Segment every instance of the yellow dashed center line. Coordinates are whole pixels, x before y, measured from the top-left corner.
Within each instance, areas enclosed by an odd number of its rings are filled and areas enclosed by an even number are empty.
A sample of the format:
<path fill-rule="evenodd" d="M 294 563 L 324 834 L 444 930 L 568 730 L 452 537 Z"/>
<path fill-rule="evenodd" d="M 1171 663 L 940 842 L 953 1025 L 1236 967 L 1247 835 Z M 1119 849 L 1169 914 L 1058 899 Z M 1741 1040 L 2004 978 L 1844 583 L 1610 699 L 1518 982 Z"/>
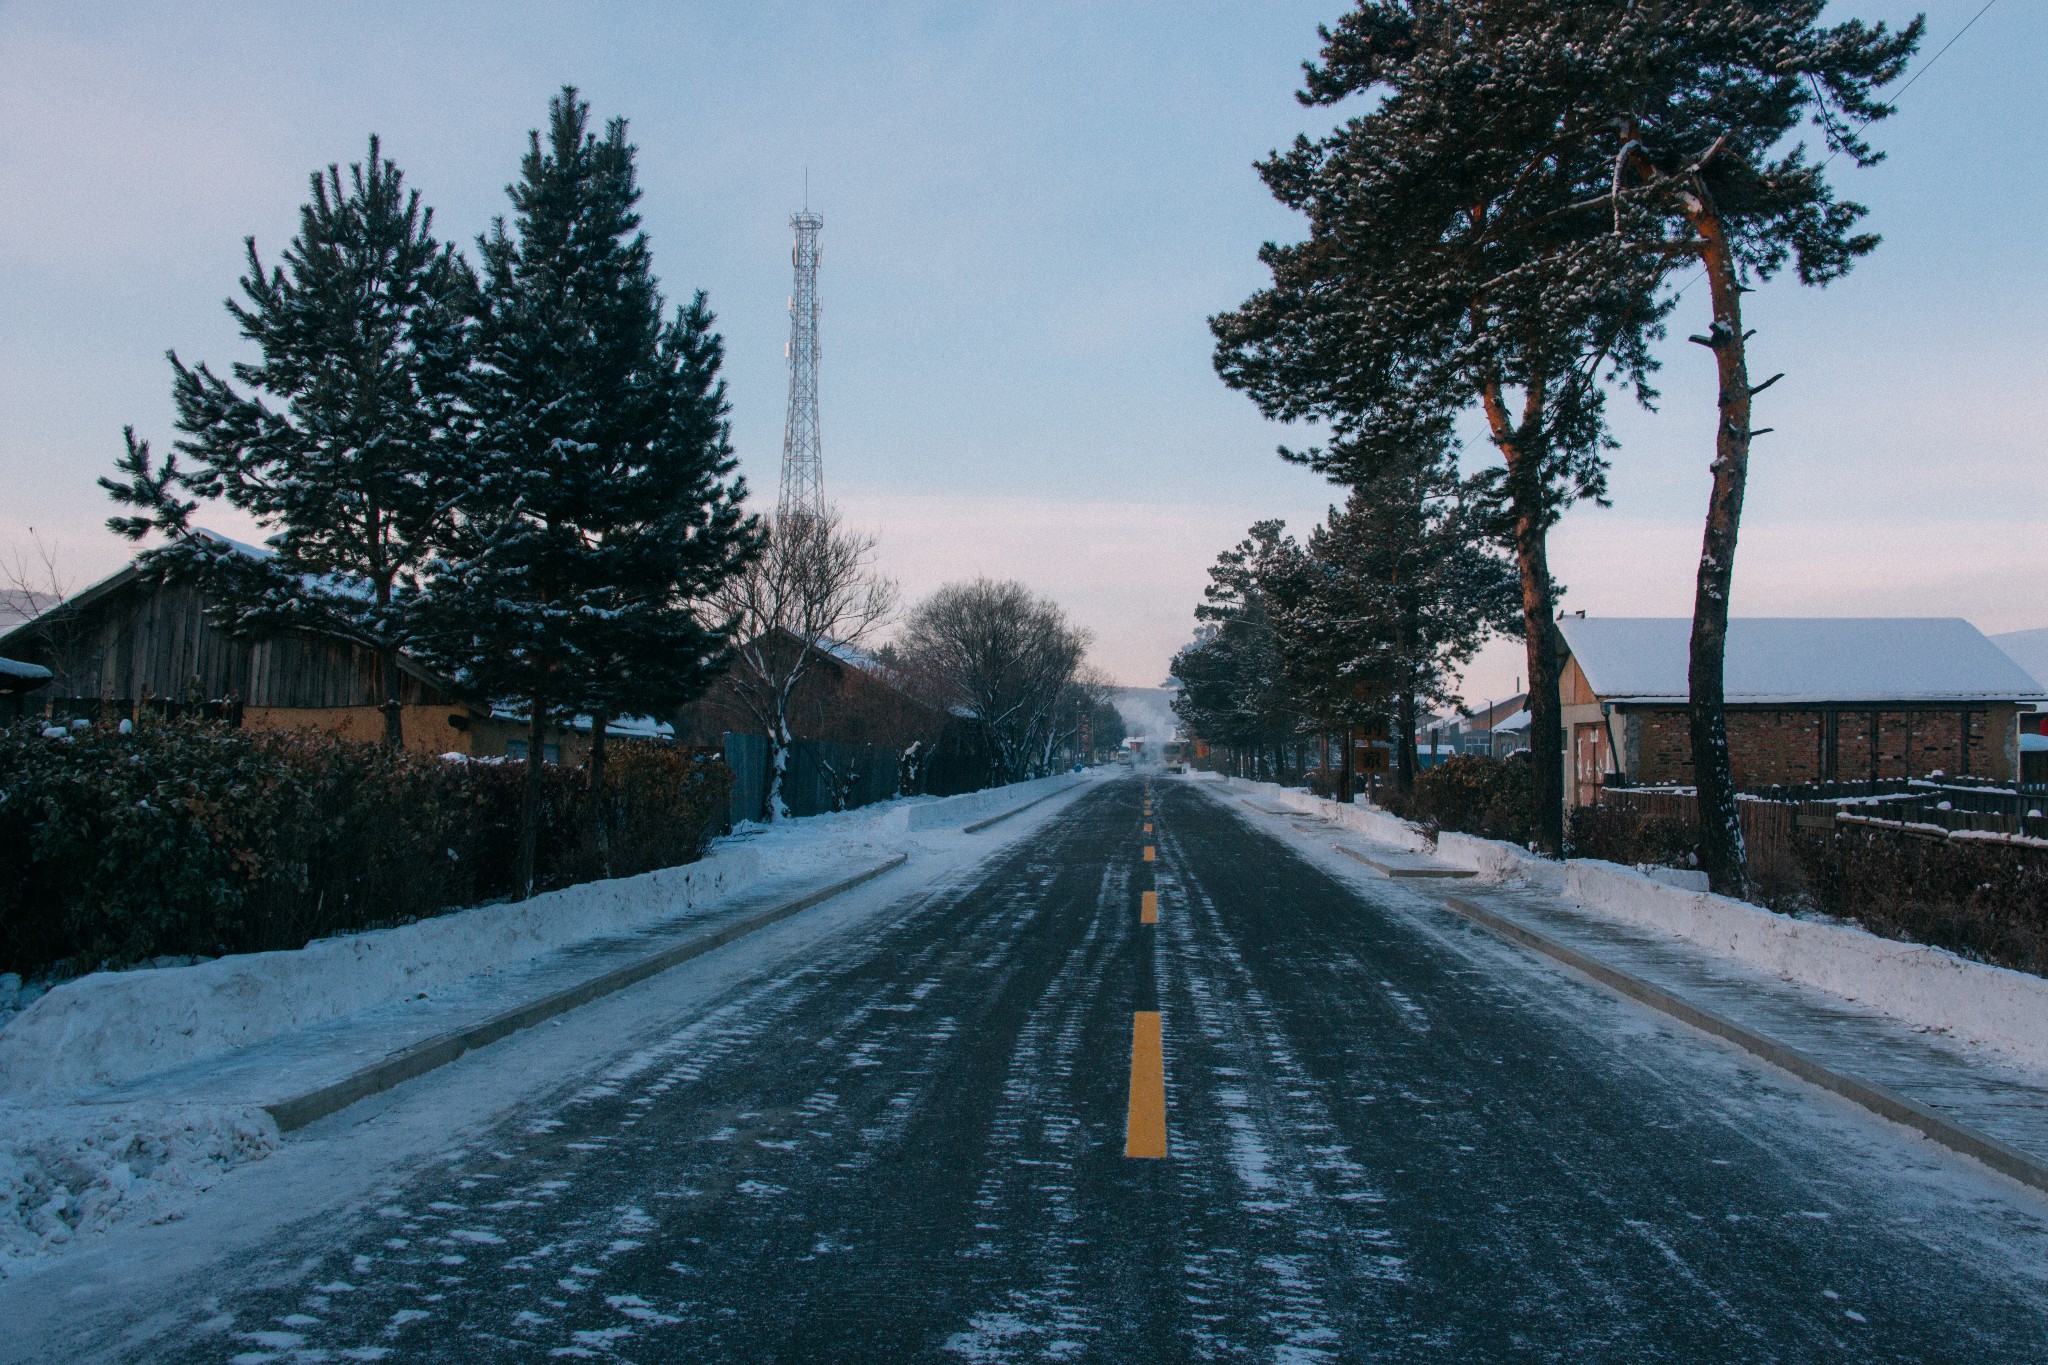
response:
<path fill-rule="evenodd" d="M 1153 826 L 1149 821 L 1143 824 L 1143 833 L 1153 833 Z"/>
<path fill-rule="evenodd" d="M 1127 1130 L 1126 1156 L 1134 1158 L 1164 1158 L 1168 1155 L 1165 1110 L 1161 1016 L 1158 1012 L 1135 1012 L 1134 1017 Z"/>
<path fill-rule="evenodd" d="M 1156 861 L 1156 851 L 1155 846 L 1149 844 L 1144 846 L 1143 855 L 1143 861 L 1148 862 L 1152 862 Z"/>
<path fill-rule="evenodd" d="M 1158 924 L 1158 900 L 1156 891 L 1143 891 L 1141 898 L 1141 924 L 1154 925 Z"/>

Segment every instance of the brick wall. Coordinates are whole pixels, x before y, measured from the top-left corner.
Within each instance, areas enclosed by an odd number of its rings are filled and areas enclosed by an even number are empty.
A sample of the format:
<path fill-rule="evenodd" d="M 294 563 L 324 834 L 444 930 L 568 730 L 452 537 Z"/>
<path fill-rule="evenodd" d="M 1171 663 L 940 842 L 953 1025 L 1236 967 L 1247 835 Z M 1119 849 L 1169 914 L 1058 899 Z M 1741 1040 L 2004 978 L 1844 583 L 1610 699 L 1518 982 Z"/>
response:
<path fill-rule="evenodd" d="M 1969 763 L 1963 763 L 1963 722 L 1958 711 L 1874 712 L 1842 710 L 1837 713 L 1837 780 L 1857 781 L 1869 778 L 1872 722 L 1876 721 L 1880 778 L 1924 776 L 1934 771 L 1994 775 L 2010 765 L 2003 752 L 2004 734 L 1988 711 L 1969 712 Z M 1823 712 L 1795 710 L 1730 710 L 1727 715 L 1733 776 L 1739 786 L 1810 782 L 1822 779 Z M 1633 713 L 1638 782 L 1687 784 L 1693 781 L 1688 713 L 1683 708 L 1660 708 Z"/>

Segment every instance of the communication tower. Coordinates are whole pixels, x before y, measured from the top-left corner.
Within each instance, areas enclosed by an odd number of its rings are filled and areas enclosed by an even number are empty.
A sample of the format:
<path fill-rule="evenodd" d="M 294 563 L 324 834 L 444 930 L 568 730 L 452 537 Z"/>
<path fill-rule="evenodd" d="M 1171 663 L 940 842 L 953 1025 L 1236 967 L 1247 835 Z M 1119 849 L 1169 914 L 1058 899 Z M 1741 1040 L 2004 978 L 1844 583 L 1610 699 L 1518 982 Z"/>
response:
<path fill-rule="evenodd" d="M 816 281 L 820 254 L 818 235 L 823 218 L 806 209 L 792 216 L 794 284 L 790 299 L 791 331 L 787 351 L 789 366 L 789 392 L 777 517 L 819 515 L 824 511 L 818 389 L 820 351 Z"/>

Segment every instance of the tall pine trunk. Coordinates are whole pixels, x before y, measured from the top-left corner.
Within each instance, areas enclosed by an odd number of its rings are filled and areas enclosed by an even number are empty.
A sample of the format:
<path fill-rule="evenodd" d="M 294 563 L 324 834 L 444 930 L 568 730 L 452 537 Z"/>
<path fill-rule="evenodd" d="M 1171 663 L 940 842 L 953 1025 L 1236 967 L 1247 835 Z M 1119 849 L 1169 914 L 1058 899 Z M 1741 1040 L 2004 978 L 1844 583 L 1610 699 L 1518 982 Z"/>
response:
<path fill-rule="evenodd" d="M 543 791 L 542 777 L 545 725 L 545 699 L 537 692 L 531 703 L 516 877 L 518 900 L 532 897 L 535 882 L 538 828 Z"/>
<path fill-rule="evenodd" d="M 1396 700 L 1396 723 L 1398 727 L 1396 780 L 1398 789 L 1404 796 L 1412 793 L 1415 786 L 1418 765 L 1414 738 L 1417 708 L 1416 697 L 1413 691 L 1404 688 Z"/>
<path fill-rule="evenodd" d="M 591 746 L 587 763 L 587 778 L 593 825 L 603 874 L 608 878 L 611 874 L 609 838 L 610 806 L 604 787 L 607 740 L 607 718 L 600 713 L 593 715 Z"/>
<path fill-rule="evenodd" d="M 1689 659 L 1690 732 L 1701 829 L 1700 858 L 1714 892 L 1737 897 L 1747 896 L 1749 877 L 1728 746 L 1725 710 L 1725 652 L 1733 565 L 1746 486 L 1753 390 L 1748 381 L 1737 269 L 1721 220 L 1703 186 L 1696 185 L 1687 216 L 1705 244 L 1701 254 L 1710 285 L 1713 319 L 1708 335 L 1691 339 L 1712 349 L 1717 367 L 1720 410 L 1710 500 L 1698 570 Z"/>
<path fill-rule="evenodd" d="M 403 749 L 402 696 L 398 649 L 394 646 L 379 651 L 379 670 L 382 677 L 385 698 L 380 708 L 384 722 L 383 742 L 386 747 L 395 750 Z"/>
<path fill-rule="evenodd" d="M 1564 855 L 1564 746 L 1559 689 L 1561 672 L 1555 601 L 1547 559 L 1547 533 L 1551 518 L 1546 504 L 1541 450 L 1532 448 L 1523 435 L 1540 427 L 1543 378 L 1531 379 L 1528 406 L 1519 431 L 1508 414 L 1498 384 L 1484 385 L 1481 395 L 1495 445 L 1500 450 L 1507 473 L 1514 544 L 1521 588 L 1529 689 L 1532 802 L 1532 843 L 1537 851 L 1551 858 Z"/>

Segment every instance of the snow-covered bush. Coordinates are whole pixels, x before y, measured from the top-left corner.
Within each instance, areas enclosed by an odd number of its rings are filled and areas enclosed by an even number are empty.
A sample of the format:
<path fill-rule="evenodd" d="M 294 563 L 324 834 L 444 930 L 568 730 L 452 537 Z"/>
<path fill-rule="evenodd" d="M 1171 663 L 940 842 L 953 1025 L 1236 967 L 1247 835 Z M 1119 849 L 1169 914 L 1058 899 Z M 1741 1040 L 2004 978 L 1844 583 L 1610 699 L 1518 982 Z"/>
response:
<path fill-rule="evenodd" d="M 1405 797 L 1383 792 L 1375 798 L 1395 814 L 1431 829 L 1452 831 L 1525 844 L 1531 836 L 1533 809 L 1530 766 L 1525 752 L 1498 758 L 1481 755 L 1457 755 L 1418 773 L 1413 792 Z"/>
<path fill-rule="evenodd" d="M 0 970 L 60 975 L 163 956 L 294 948 L 322 936 L 419 918 L 504 895 L 512 889 L 523 772 L 516 764 L 448 764 L 302 732 L 250 732 L 200 720 L 143 724 L 124 734 L 111 723 L 66 731 L 61 742 L 30 721 L 0 730 Z M 546 768 L 537 881 L 542 889 L 692 860 L 715 831 L 730 778 L 721 764 L 642 745 L 614 745 L 602 802 L 592 800 L 582 770 Z"/>

